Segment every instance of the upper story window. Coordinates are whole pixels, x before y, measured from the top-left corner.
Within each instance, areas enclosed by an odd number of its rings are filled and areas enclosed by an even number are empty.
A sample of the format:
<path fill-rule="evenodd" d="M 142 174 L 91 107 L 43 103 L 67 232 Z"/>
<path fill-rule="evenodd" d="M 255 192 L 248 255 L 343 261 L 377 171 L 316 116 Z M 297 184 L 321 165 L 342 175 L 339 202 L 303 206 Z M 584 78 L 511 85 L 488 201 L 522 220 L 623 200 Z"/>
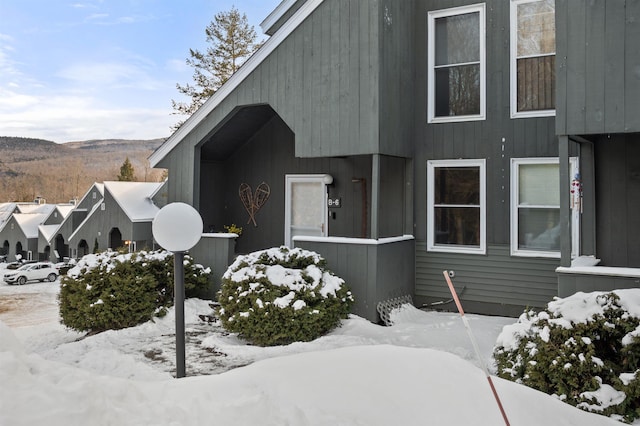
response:
<path fill-rule="evenodd" d="M 486 195 L 485 160 L 481 159 L 472 160 L 432 160 L 427 162 L 427 246 L 429 251 L 435 251 L 484 254 L 486 250 Z"/>
<path fill-rule="evenodd" d="M 485 119 L 485 4 L 479 4 L 428 12 L 428 122 L 445 122 L 479 120 Z"/>
<path fill-rule="evenodd" d="M 555 0 L 511 0 L 511 57 L 510 76 L 511 84 L 511 118 L 523 117 L 555 116 Z"/>

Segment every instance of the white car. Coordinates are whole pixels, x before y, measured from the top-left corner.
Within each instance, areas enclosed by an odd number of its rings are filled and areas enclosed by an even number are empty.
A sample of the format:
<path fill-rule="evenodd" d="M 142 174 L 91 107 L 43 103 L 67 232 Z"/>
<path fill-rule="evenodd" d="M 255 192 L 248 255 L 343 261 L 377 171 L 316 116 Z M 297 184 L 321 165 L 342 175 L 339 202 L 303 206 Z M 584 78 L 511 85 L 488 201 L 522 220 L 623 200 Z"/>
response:
<path fill-rule="evenodd" d="M 17 284 L 22 285 L 29 281 L 43 281 L 47 280 L 51 282 L 55 281 L 58 275 L 58 271 L 51 262 L 38 262 L 36 263 L 30 263 L 22 266 L 15 270 L 6 270 L 3 280 L 8 284 Z"/>

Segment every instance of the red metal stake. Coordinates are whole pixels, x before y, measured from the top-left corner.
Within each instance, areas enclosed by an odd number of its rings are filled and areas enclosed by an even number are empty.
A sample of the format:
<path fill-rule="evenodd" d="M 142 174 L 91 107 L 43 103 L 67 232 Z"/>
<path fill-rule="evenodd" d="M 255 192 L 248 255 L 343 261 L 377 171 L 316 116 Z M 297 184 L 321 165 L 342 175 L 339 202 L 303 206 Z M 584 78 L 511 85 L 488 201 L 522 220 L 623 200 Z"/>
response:
<path fill-rule="evenodd" d="M 461 317 L 471 341 L 482 368 L 488 381 L 494 397 L 504 420 L 506 426 L 510 426 L 510 424 L 498 394 L 484 362 L 481 356 L 480 351 L 467 319 L 456 291 L 450 279 L 449 271 L 444 270 L 443 274 L 447 283 Z"/>

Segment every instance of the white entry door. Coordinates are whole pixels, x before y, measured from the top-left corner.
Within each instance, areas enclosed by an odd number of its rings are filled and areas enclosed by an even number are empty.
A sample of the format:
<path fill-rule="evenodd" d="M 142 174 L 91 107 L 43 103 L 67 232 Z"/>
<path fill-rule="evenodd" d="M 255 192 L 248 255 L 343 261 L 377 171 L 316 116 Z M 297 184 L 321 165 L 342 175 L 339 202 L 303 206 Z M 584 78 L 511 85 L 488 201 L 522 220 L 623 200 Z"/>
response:
<path fill-rule="evenodd" d="M 291 248 L 293 247 L 292 237 L 300 235 L 307 236 L 328 236 L 328 211 L 327 206 L 326 175 L 285 175 L 286 190 L 285 195 L 285 245 Z"/>

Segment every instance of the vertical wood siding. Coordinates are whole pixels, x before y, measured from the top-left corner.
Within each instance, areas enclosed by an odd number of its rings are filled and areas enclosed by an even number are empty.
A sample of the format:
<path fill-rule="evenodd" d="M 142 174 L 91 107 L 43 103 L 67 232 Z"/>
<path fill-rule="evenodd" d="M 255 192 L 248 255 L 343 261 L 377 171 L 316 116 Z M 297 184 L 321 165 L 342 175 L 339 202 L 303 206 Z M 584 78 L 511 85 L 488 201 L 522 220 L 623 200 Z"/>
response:
<path fill-rule="evenodd" d="M 457 274 L 456 282 L 467 287 L 463 300 L 488 304 L 493 303 L 520 306 L 546 304 L 557 292 L 557 280 L 555 270 L 560 260 L 510 257 L 510 158 L 531 157 L 558 157 L 558 147 L 553 117 L 510 119 L 510 23 L 509 2 L 504 0 L 486 1 L 486 119 L 481 121 L 427 124 L 427 31 L 426 24 L 428 11 L 477 3 L 470 1 L 448 0 L 418 0 L 414 23 L 416 30 L 415 48 L 416 68 L 415 84 L 416 152 L 414 161 L 415 179 L 416 296 L 449 299 L 447 288 L 443 286 L 442 269 L 455 269 Z M 486 159 L 487 205 L 487 255 L 467 255 L 451 253 L 426 252 L 426 195 L 427 189 L 426 164 L 429 159 Z"/>
<path fill-rule="evenodd" d="M 556 127 L 557 134 L 577 135 L 630 132 L 640 132 L 640 35 L 640 2 L 633 0 L 601 1 L 575 0 L 556 0 L 557 68 L 558 99 Z"/>

